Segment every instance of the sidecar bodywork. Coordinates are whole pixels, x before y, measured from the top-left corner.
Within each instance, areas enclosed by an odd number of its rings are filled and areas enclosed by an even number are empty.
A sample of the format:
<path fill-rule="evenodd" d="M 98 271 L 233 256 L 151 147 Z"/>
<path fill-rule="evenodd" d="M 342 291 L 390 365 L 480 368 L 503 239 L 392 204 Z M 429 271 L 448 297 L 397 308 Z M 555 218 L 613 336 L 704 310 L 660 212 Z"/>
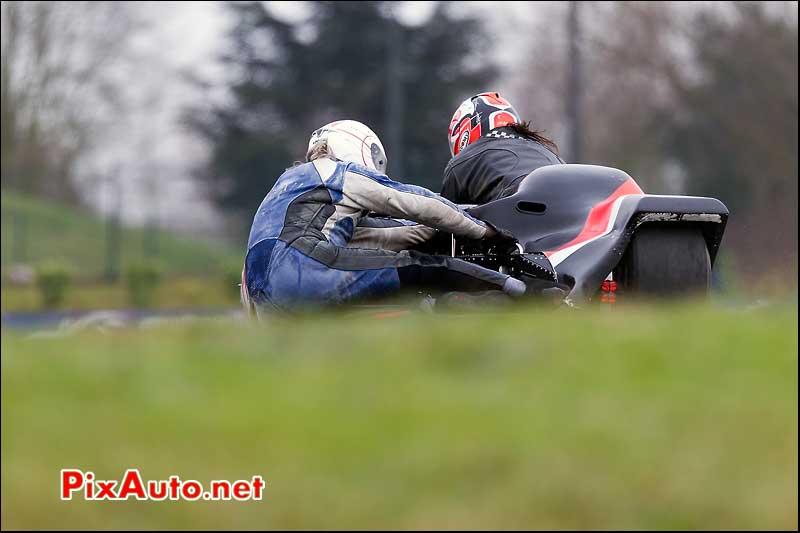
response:
<path fill-rule="evenodd" d="M 475 216 L 512 233 L 519 241 L 525 253 L 543 253 L 555 269 L 558 285 L 574 300 L 589 300 L 597 293 L 605 280 L 616 280 L 624 290 L 669 294 L 708 289 L 711 271 L 719 249 L 729 212 L 722 202 L 714 198 L 644 194 L 636 182 L 625 172 L 609 167 L 570 164 L 541 167 L 525 178 L 515 194 L 468 210 Z"/>

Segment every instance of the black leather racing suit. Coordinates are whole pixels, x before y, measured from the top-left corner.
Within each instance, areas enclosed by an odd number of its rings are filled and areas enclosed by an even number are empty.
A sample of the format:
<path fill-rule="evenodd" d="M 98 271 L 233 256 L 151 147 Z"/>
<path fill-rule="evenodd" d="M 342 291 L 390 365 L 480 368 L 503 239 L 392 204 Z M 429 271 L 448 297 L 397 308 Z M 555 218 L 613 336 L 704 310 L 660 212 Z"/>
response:
<path fill-rule="evenodd" d="M 513 194 L 517 189 L 523 178 L 541 166 L 565 163 L 559 156 L 537 141 L 520 135 L 510 128 L 503 127 L 493 130 L 467 147 L 450 160 L 445 169 L 441 195 L 456 204 L 483 204 Z"/>

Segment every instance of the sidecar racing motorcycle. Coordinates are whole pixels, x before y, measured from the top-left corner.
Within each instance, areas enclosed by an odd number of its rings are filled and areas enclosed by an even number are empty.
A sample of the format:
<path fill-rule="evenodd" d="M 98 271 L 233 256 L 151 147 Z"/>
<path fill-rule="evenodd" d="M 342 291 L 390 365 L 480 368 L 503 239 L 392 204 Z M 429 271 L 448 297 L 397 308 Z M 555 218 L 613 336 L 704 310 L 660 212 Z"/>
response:
<path fill-rule="evenodd" d="M 566 301 L 577 304 L 597 300 L 611 303 L 627 295 L 668 296 L 706 293 L 709 289 L 712 269 L 718 253 L 729 212 L 722 202 L 714 198 L 645 194 L 633 178 L 621 170 L 601 166 L 568 164 L 542 167 L 525 177 L 515 194 L 482 205 L 467 208 L 472 215 L 510 232 L 519 242 L 517 253 L 502 253 L 481 249 L 476 242 L 459 241 L 451 235 L 439 235 L 426 246 L 426 252 L 449 255 L 512 275 L 524 281 L 531 295 L 557 294 Z"/>

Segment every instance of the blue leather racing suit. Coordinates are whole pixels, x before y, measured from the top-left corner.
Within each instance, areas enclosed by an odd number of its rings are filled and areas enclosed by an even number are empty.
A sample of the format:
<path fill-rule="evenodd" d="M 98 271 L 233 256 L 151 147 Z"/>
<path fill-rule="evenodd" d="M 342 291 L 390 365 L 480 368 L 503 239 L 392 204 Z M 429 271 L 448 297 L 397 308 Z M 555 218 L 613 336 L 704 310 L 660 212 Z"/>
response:
<path fill-rule="evenodd" d="M 473 290 L 502 289 L 508 279 L 507 275 L 450 257 L 430 255 L 407 249 L 429 239 L 437 229 L 472 239 L 482 239 L 487 229 L 486 224 L 470 216 L 452 203 L 424 188 L 400 183 L 358 164 L 340 162 L 325 157 L 287 169 L 279 178 L 258 209 L 251 228 L 243 278 L 249 299 L 258 306 L 288 309 L 300 304 L 315 303 L 337 303 L 393 294 L 404 288 L 436 287 L 442 290 Z M 367 216 L 371 212 L 393 219 Z"/>

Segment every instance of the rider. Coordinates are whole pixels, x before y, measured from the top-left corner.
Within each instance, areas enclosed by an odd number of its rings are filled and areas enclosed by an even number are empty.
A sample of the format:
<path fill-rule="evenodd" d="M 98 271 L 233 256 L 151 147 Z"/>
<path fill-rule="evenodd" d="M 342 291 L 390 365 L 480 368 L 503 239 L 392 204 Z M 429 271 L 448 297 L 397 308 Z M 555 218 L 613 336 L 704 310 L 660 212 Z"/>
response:
<path fill-rule="evenodd" d="M 441 195 L 458 204 L 481 204 L 513 194 L 517 189 L 523 178 L 539 167 L 564 163 L 555 144 L 538 132 L 531 130 L 529 122 L 521 122 L 519 116 L 510 103 L 496 92 L 485 92 L 464 100 L 454 114 L 449 127 L 449 145 L 452 158 L 445 169 Z"/>
<path fill-rule="evenodd" d="M 501 290 L 510 295 L 519 295 L 525 291 L 525 283 L 507 275 L 450 257 L 429 255 L 405 249 L 430 238 L 437 229 L 471 239 L 489 239 L 503 245 L 515 242 L 512 237 L 469 215 L 453 204 L 427 189 L 394 181 L 385 175 L 387 158 L 381 142 L 372 130 L 360 122 L 345 120 L 330 123 L 312 133 L 305 162 L 289 168 L 281 175 L 256 212 L 250 233 L 243 277 L 243 301 L 284 310 L 303 303 L 334 303 L 395 293 L 405 287 L 436 287 L 445 291 Z M 400 217 L 411 221 L 368 216 L 371 211 L 386 217 Z"/>

